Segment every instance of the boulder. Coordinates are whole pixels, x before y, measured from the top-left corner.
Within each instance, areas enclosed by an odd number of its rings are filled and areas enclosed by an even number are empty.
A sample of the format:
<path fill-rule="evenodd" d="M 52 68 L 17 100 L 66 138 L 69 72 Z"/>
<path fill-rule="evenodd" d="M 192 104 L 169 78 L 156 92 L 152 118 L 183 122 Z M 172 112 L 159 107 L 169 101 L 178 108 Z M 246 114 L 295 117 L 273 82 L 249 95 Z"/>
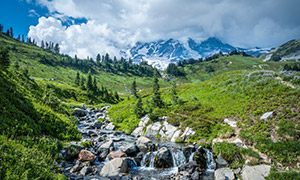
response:
<path fill-rule="evenodd" d="M 237 126 L 236 123 L 238 122 L 231 120 L 230 120 L 226 118 L 224 119 L 224 123 L 225 123 L 234 128 L 238 127 Z"/>
<path fill-rule="evenodd" d="M 85 176 L 93 172 L 93 168 L 89 166 L 87 166 L 83 167 L 80 171 L 80 174 L 83 176 Z"/>
<path fill-rule="evenodd" d="M 194 152 L 193 160 L 196 161 L 197 165 L 198 163 L 201 169 L 206 169 L 207 167 L 207 162 L 206 164 L 207 160 L 206 151 L 203 147 L 199 147 L 195 153 Z"/>
<path fill-rule="evenodd" d="M 72 115 L 74 115 L 80 117 L 87 115 L 87 111 L 83 110 L 85 109 L 75 108 L 73 112 L 72 111 Z"/>
<path fill-rule="evenodd" d="M 156 148 L 155 144 L 153 144 L 151 140 L 143 136 L 141 136 L 141 138 L 140 136 L 136 142 L 136 146 L 137 145 L 139 151 L 145 152 L 148 151 L 152 151 L 156 150 Z"/>
<path fill-rule="evenodd" d="M 96 158 L 96 157 L 97 156 L 92 153 L 86 150 L 81 150 L 81 152 L 79 154 L 79 161 L 89 161 L 93 162 Z"/>
<path fill-rule="evenodd" d="M 179 135 L 183 132 L 180 130 L 176 130 L 178 131 L 175 131 L 171 139 L 171 142 L 176 142 L 174 141 L 181 136 Z"/>
<path fill-rule="evenodd" d="M 133 132 L 130 134 L 137 137 L 139 136 L 142 136 L 144 132 L 144 127 L 139 127 L 135 128 Z"/>
<path fill-rule="evenodd" d="M 145 144 L 152 143 L 152 142 L 149 138 L 142 136 L 138 138 L 136 142 L 136 144 Z"/>
<path fill-rule="evenodd" d="M 238 138 L 233 141 L 230 142 L 233 143 L 238 147 L 241 148 L 247 148 L 247 147 L 241 139 Z"/>
<path fill-rule="evenodd" d="M 96 128 L 100 129 L 102 125 L 102 122 L 98 121 L 94 122 L 91 126 L 92 128 Z"/>
<path fill-rule="evenodd" d="M 194 145 L 187 145 L 189 146 L 185 146 L 183 149 L 183 152 L 185 156 L 186 159 L 189 160 L 189 158 L 194 151 L 196 150 Z"/>
<path fill-rule="evenodd" d="M 262 180 L 266 179 L 264 177 L 268 176 L 270 173 L 271 166 L 269 165 L 265 165 L 249 166 L 247 166 L 247 165 L 243 167 L 241 174 L 242 179 L 245 180 Z"/>
<path fill-rule="evenodd" d="M 217 168 L 224 168 L 228 166 L 228 162 L 224 159 L 222 157 L 220 153 L 217 160 Z"/>
<path fill-rule="evenodd" d="M 105 129 L 108 130 L 114 130 L 115 128 L 115 124 L 114 126 L 112 122 L 111 122 L 105 126 Z"/>
<path fill-rule="evenodd" d="M 180 137 L 182 138 L 180 139 L 186 139 L 195 134 L 195 131 L 192 130 L 192 128 L 188 127 L 187 126 L 184 132 Z"/>
<path fill-rule="evenodd" d="M 263 114 L 260 118 L 260 120 L 266 120 L 272 117 L 273 116 L 273 112 L 267 112 Z"/>
<path fill-rule="evenodd" d="M 138 149 L 135 144 L 130 143 L 130 144 L 125 145 L 120 147 L 120 149 L 124 152 L 129 156 L 135 156 L 138 151 Z"/>
<path fill-rule="evenodd" d="M 154 166 L 158 168 L 168 168 L 173 166 L 173 162 L 172 157 L 170 151 L 165 147 L 161 147 L 163 148 L 160 148 L 156 155 L 154 163 Z"/>
<path fill-rule="evenodd" d="M 113 148 L 113 141 L 109 140 L 111 141 L 108 141 L 101 145 L 98 149 L 98 154 L 100 154 L 99 157 L 101 159 L 105 159 L 106 157 Z"/>
<path fill-rule="evenodd" d="M 195 161 L 191 161 L 191 162 L 186 163 L 180 166 L 178 169 L 179 172 L 184 171 L 189 172 L 187 173 L 192 174 L 194 171 L 195 173 L 195 171 L 198 166 L 198 165 Z"/>
<path fill-rule="evenodd" d="M 234 180 L 235 178 L 234 174 L 230 168 L 219 168 L 221 169 L 217 169 L 215 172 L 215 180 Z"/>
<path fill-rule="evenodd" d="M 138 127 L 145 127 L 148 123 L 150 119 L 148 116 L 149 115 L 144 115 L 146 116 L 142 117 L 139 123 Z"/>
<path fill-rule="evenodd" d="M 170 124 L 166 121 L 164 121 L 163 125 L 159 132 L 159 133 L 161 137 L 161 139 L 165 139 L 170 140 L 175 132 L 177 131 L 177 127 L 174 126 Z"/>
<path fill-rule="evenodd" d="M 158 134 L 161 127 L 162 126 L 160 122 L 156 122 L 152 124 L 151 123 L 148 127 L 147 125 L 145 136 L 151 138 L 156 138 L 157 133 Z"/>
<path fill-rule="evenodd" d="M 75 165 L 70 169 L 70 173 L 74 173 L 79 172 L 82 168 L 84 166 L 81 165 L 79 161 L 77 161 Z"/>
<path fill-rule="evenodd" d="M 119 150 L 118 150 L 114 152 L 110 152 L 108 155 L 109 159 L 113 159 L 118 158 L 127 157 L 127 156 L 123 151 Z"/>
<path fill-rule="evenodd" d="M 102 169 L 101 168 L 100 176 L 105 177 L 117 176 L 121 173 L 127 173 L 128 171 L 128 161 L 126 159 L 122 158 L 115 158 L 104 165 Z"/>

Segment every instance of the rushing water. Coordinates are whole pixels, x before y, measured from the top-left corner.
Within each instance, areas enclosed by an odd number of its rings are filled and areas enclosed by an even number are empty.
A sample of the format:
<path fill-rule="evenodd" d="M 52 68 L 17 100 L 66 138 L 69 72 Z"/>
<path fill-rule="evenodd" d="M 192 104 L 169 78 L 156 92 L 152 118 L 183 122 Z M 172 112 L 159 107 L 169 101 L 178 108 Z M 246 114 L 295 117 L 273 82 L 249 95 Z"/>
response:
<path fill-rule="evenodd" d="M 158 149 L 155 151 L 148 152 L 144 154 L 140 162 L 140 166 L 139 167 L 133 158 L 129 162 L 129 174 L 138 175 L 146 178 L 147 179 L 163 179 L 171 174 L 176 174 L 178 171 L 178 167 L 188 162 L 193 161 L 193 157 L 195 152 L 190 152 L 189 158 L 184 156 L 183 147 L 177 144 L 173 143 L 161 142 L 155 141 L 158 145 Z M 87 118 L 89 120 L 84 120 L 79 122 L 77 126 L 79 130 L 83 135 L 83 141 L 90 140 L 100 142 L 100 138 L 113 141 L 114 151 L 119 149 L 121 146 L 130 144 L 135 142 L 138 139 L 130 135 L 125 134 L 124 132 L 107 130 L 99 129 L 90 129 L 90 125 L 96 121 L 92 121 Z M 170 151 L 172 158 L 173 163 L 173 167 L 169 168 L 161 169 L 155 168 L 155 158 L 160 147 L 167 147 Z M 205 179 L 209 180 L 213 179 L 213 174 L 216 167 L 216 163 L 214 162 L 213 155 L 211 151 L 205 149 L 206 154 L 207 158 L 207 168 L 204 173 L 206 174 Z M 98 161 L 98 157 L 94 164 L 98 166 L 102 166 L 109 161 L 108 157 L 102 162 Z M 91 149 L 92 152 L 95 152 L 96 150 Z M 91 134 L 95 134 L 92 137 Z"/>

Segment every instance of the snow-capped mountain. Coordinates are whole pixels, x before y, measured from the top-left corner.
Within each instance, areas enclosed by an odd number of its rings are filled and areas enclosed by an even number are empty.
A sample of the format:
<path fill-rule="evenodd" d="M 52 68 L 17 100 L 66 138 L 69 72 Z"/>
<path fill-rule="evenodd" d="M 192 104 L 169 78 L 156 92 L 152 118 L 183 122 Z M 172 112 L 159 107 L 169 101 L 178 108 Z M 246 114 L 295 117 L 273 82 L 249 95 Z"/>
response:
<path fill-rule="evenodd" d="M 201 57 L 204 58 L 212 55 L 221 51 L 225 54 L 234 50 L 242 50 L 250 54 L 255 56 L 259 54 L 268 52 L 268 49 L 252 48 L 254 49 L 245 49 L 234 47 L 228 44 L 223 43 L 223 42 L 216 38 L 209 38 L 206 40 L 201 42 L 197 42 L 190 38 L 185 42 L 181 42 L 172 38 L 167 40 L 161 40 L 150 42 L 143 43 L 141 42 L 137 42 L 134 47 L 130 48 L 127 52 L 127 56 L 131 57 L 135 63 L 141 62 L 142 60 L 146 60 L 150 64 L 160 69 L 164 69 L 167 68 L 168 64 L 173 62 L 176 63 L 181 60 L 192 58 L 197 59 Z"/>

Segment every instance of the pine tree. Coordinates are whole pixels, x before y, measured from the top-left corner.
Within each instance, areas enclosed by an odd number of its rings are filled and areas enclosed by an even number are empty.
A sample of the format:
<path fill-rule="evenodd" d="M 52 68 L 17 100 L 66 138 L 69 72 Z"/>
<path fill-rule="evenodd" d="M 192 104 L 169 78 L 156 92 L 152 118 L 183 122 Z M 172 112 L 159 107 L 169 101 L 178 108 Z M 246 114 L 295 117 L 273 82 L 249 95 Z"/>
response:
<path fill-rule="evenodd" d="M 142 117 L 144 113 L 142 101 L 141 97 L 138 97 L 138 99 L 137 103 L 136 103 L 134 108 L 134 112 L 137 117 L 138 118 Z"/>
<path fill-rule="evenodd" d="M 16 63 L 14 65 L 15 69 L 18 70 L 19 70 L 20 65 L 19 64 L 17 60 Z"/>
<path fill-rule="evenodd" d="M 17 40 L 20 41 L 21 37 L 20 38 L 20 34 L 17 36 Z"/>
<path fill-rule="evenodd" d="M 22 42 L 25 42 L 25 39 L 23 34 L 22 37 Z"/>
<path fill-rule="evenodd" d="M 45 46 L 43 39 L 41 42 L 41 48 L 43 48 L 44 50 Z"/>
<path fill-rule="evenodd" d="M 10 27 L 10 32 L 9 36 L 13 38 L 14 33 L 13 35 L 13 29 L 14 28 Z"/>
<path fill-rule="evenodd" d="M 134 77 L 134 80 L 132 84 L 131 91 L 132 95 L 136 98 L 138 98 L 137 94 L 136 85 L 136 80 Z"/>
<path fill-rule="evenodd" d="M 10 67 L 9 51 L 6 49 L 1 50 L 0 48 L 0 67 L 4 70 L 8 69 L 9 65 Z"/>
<path fill-rule="evenodd" d="M 55 53 L 59 54 L 60 48 L 58 43 L 56 43 L 53 49 Z"/>
<path fill-rule="evenodd" d="M 81 88 L 82 90 L 86 90 L 85 84 L 85 80 L 83 76 L 81 76 Z"/>
<path fill-rule="evenodd" d="M 176 84 L 175 81 L 172 85 L 172 97 L 173 103 L 175 106 L 178 102 L 178 99 L 176 89 Z"/>
<path fill-rule="evenodd" d="M 78 87 L 79 87 L 80 81 L 80 74 L 81 73 L 77 72 L 76 79 L 75 78 L 75 83 L 77 86 Z"/>
<path fill-rule="evenodd" d="M 92 92 L 93 90 L 93 84 L 92 80 L 91 71 L 89 71 L 88 74 L 87 84 L 86 87 L 88 92 Z"/>
<path fill-rule="evenodd" d="M 96 78 L 94 75 L 93 80 L 93 92 L 97 93 L 96 92 L 98 91 L 97 80 L 96 82 Z"/>
<path fill-rule="evenodd" d="M 101 62 L 101 58 L 100 54 L 97 54 L 96 58 L 96 62 L 99 64 Z"/>
<path fill-rule="evenodd" d="M 4 32 L 3 31 L 3 26 L 4 25 L 0 24 L 0 33 Z"/>
<path fill-rule="evenodd" d="M 153 92 L 152 103 L 154 107 L 162 107 L 163 105 L 163 103 L 161 99 L 160 92 L 159 93 L 160 88 L 158 82 L 159 82 L 158 78 L 158 74 L 157 70 L 155 71 L 154 72 L 154 79 Z"/>

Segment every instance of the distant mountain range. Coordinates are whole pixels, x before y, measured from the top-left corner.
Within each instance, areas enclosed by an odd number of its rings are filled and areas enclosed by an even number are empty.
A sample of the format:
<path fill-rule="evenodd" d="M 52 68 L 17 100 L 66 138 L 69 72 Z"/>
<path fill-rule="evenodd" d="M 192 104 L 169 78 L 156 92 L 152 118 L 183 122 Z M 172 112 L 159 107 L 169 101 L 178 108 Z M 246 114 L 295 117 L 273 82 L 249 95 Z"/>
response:
<path fill-rule="evenodd" d="M 121 52 L 132 58 L 134 62 L 138 63 L 145 59 L 148 63 L 155 66 L 160 69 L 165 69 L 168 65 L 168 64 L 173 62 L 176 63 L 181 60 L 192 58 L 197 59 L 201 57 L 204 58 L 212 55 L 221 51 L 225 54 L 234 50 L 242 50 L 251 55 L 256 56 L 265 53 L 269 52 L 272 48 L 264 48 L 266 49 L 259 48 L 245 49 L 232 46 L 228 44 L 223 43 L 223 42 L 216 38 L 209 38 L 206 40 L 201 42 L 197 42 L 190 38 L 185 42 L 181 42 L 178 40 L 172 38 L 167 40 L 161 40 L 150 42 L 144 42 L 146 43 L 138 42 L 135 45 L 135 46 L 126 51 Z"/>

